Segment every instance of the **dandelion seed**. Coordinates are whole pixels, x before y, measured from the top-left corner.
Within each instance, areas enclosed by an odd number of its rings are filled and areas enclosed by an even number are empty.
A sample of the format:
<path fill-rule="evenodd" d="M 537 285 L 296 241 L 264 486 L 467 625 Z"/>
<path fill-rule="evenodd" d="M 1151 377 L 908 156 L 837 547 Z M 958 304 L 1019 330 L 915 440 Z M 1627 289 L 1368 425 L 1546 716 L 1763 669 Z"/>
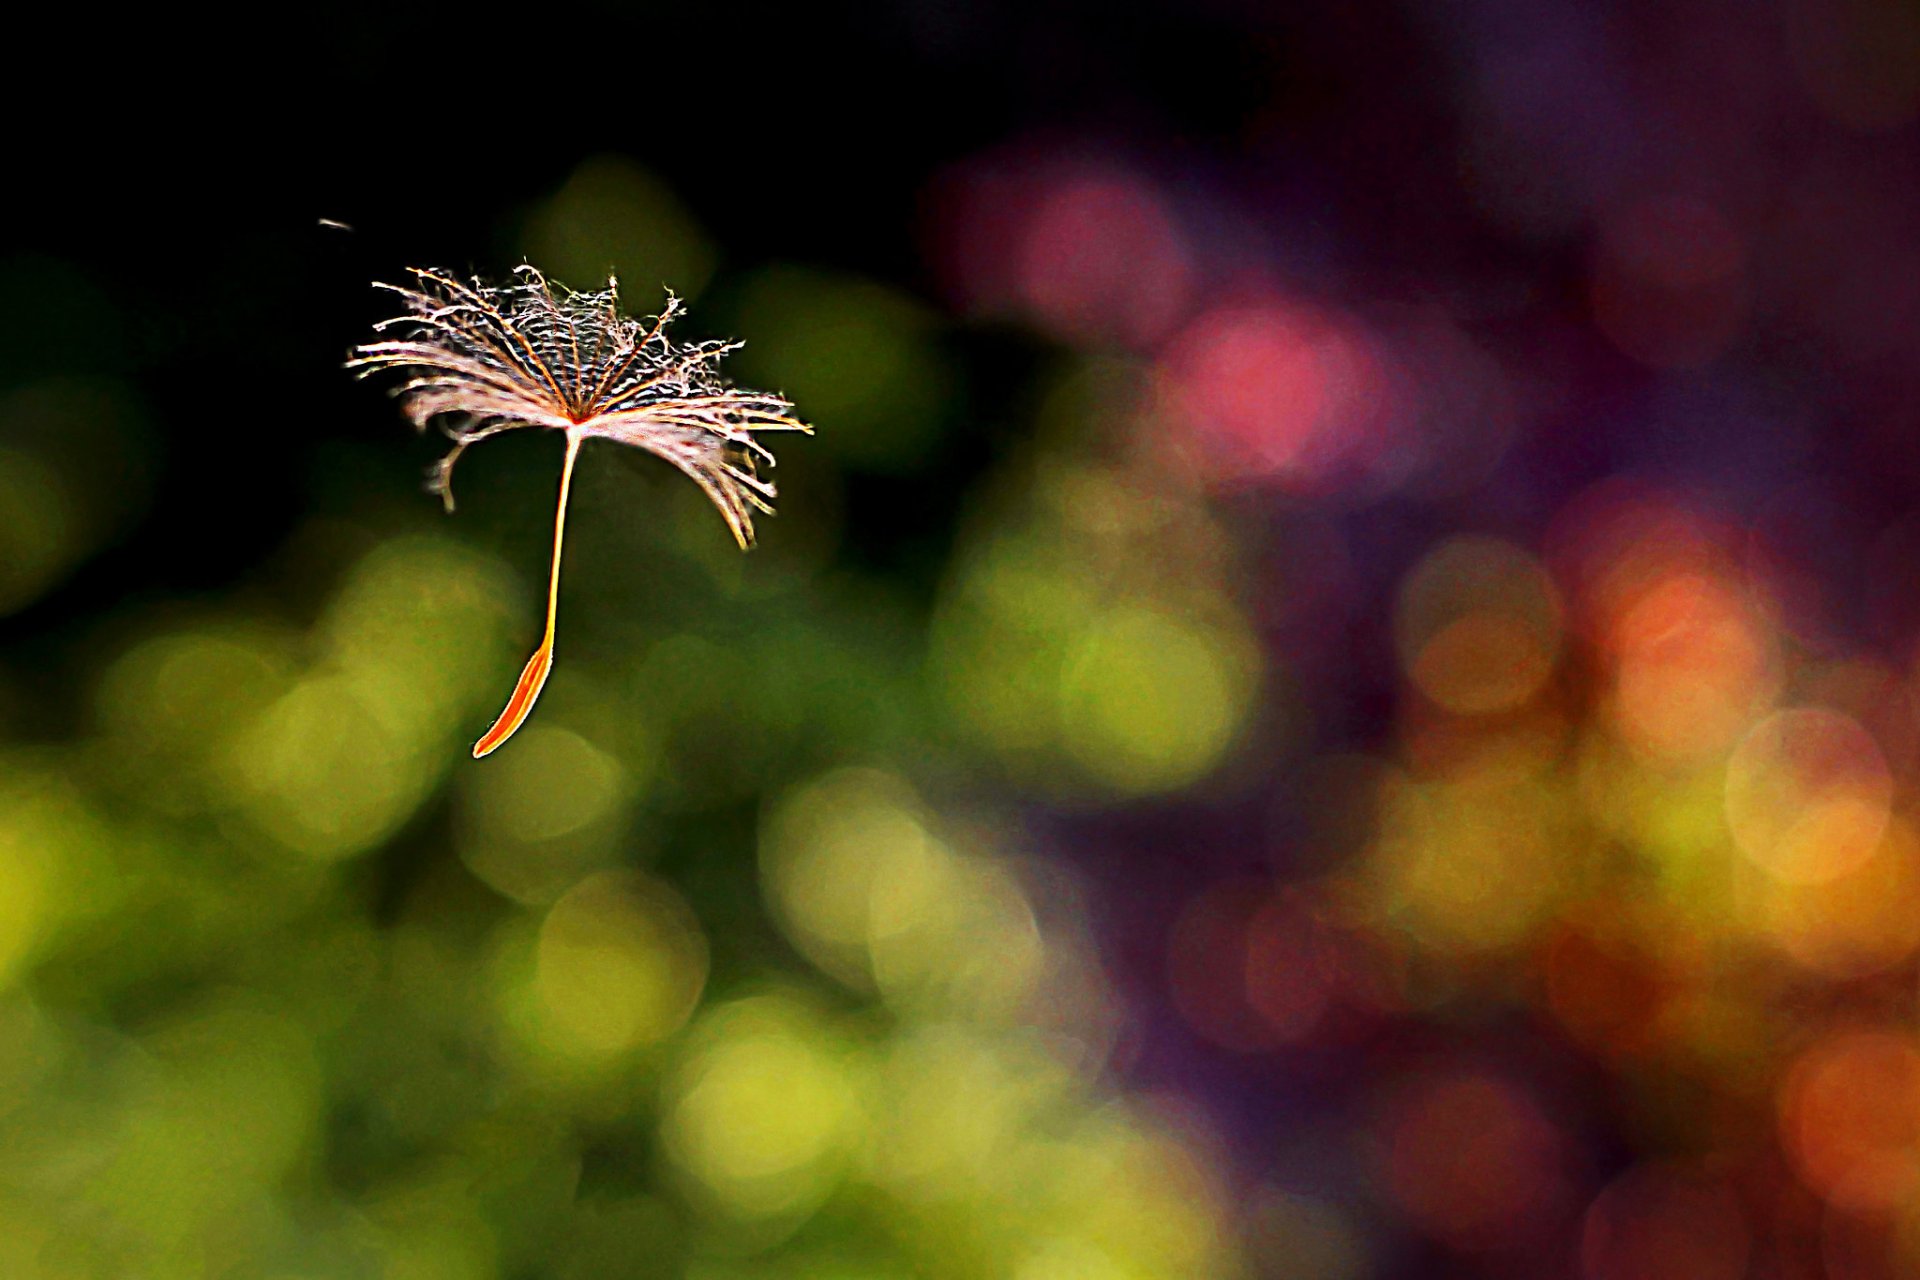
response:
<path fill-rule="evenodd" d="M 413 285 L 375 285 L 400 295 L 406 312 L 375 326 L 379 339 L 355 348 L 346 366 L 361 376 L 392 368 L 412 375 L 396 389 L 404 414 L 421 430 L 434 423 L 453 441 L 453 448 L 431 471 L 430 486 L 453 511 L 452 472 L 462 452 L 486 437 L 525 426 L 561 431 L 567 440 L 556 508 L 545 632 L 501 714 L 473 748 L 474 758 L 485 756 L 508 739 L 529 715 L 552 667 L 563 538 L 572 473 L 582 444 L 595 436 L 645 450 L 668 461 L 697 483 L 715 505 L 743 550 L 753 545 L 752 511 L 770 513 L 776 487 L 759 475 L 758 464 L 774 462 L 754 431 L 812 429 L 791 415 L 792 405 L 780 395 L 735 388 L 717 373 L 717 362 L 740 344 L 718 341 L 675 343 L 666 331 L 683 306 L 669 291 L 662 312 L 644 322 L 621 315 L 614 278 L 603 291 L 575 291 L 550 283 L 532 266 L 521 266 L 510 284 L 496 286 L 435 270 L 412 269 Z"/>

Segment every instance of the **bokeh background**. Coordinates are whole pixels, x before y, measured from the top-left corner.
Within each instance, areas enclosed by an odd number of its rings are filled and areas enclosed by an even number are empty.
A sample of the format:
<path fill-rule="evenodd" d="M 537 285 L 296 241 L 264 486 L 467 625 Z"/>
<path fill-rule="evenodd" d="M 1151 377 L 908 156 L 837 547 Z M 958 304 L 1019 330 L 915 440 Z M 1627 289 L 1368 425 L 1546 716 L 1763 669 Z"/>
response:
<path fill-rule="evenodd" d="M 708 8 L 608 2 L 497 12 L 447 7 L 113 20 L 14 46 L 0 304 L 0 1274 L 25 1280 L 740 1278 L 1864 1280 L 1920 1273 L 1920 501 L 1920 11 L 1905 0 L 995 2 Z M 367 284 L 424 264 L 501 275 L 523 259 L 584 288 L 616 269 L 637 312 L 669 284 L 693 304 L 682 335 L 744 337 L 733 375 L 790 394 L 820 433 L 780 441 L 781 511 L 744 558 L 695 489 L 658 462 L 595 444 L 576 483 L 557 670 L 529 727 L 492 759 L 467 759 L 537 635 L 559 441 L 518 432 L 468 455 L 451 518 L 419 486 L 440 449 L 338 365 L 386 306 Z"/>

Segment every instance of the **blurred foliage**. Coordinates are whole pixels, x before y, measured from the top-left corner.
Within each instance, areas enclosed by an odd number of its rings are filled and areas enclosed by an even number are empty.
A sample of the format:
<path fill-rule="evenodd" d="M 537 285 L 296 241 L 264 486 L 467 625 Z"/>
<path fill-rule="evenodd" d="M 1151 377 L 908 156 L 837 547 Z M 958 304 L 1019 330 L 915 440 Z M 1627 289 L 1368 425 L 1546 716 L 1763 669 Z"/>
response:
<path fill-rule="evenodd" d="M 523 235 L 523 247 L 530 260 L 545 264 L 553 277 L 576 289 L 597 289 L 611 275 L 623 281 L 634 298 L 649 297 L 662 286 L 688 298 L 699 294 L 712 276 L 718 252 L 681 200 L 652 174 L 617 156 L 601 156 L 583 162 L 554 195 L 530 213 Z"/>

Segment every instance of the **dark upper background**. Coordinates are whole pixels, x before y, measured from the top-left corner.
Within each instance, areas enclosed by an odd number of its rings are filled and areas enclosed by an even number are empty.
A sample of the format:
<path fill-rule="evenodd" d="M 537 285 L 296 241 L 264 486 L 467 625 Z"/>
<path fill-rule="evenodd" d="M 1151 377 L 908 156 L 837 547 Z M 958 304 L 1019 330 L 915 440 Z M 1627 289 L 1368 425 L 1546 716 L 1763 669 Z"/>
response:
<path fill-rule="evenodd" d="M 3 342 L 10 370 L 67 363 L 135 372 L 165 406 L 165 472 L 140 537 L 10 631 L 50 624 L 137 585 L 205 587 L 228 578 L 295 518 L 281 489 L 248 480 L 285 473 L 317 439 L 337 435 L 392 444 L 389 420 L 326 367 L 382 310 L 364 282 L 425 262 L 500 273 L 520 260 L 513 220 L 559 186 L 582 159 L 608 152 L 637 156 L 695 209 L 733 265 L 786 258 L 871 274 L 931 299 L 940 293 L 924 251 L 928 181 L 945 166 L 998 143 L 1032 136 L 1139 158 L 1183 181 L 1275 194 L 1314 219 L 1338 222 L 1350 253 L 1426 286 L 1486 256 L 1490 269 L 1508 265 L 1459 206 L 1443 37 L 1388 6 L 884 4 L 827 6 L 573 5 L 510 14 L 405 5 L 77 30 L 21 44 L 7 237 L 24 259 L 54 258 L 80 268 L 76 286 L 114 307 L 109 332 L 78 332 L 88 299 L 64 300 L 56 278 L 36 311 L 13 308 Z M 318 227 L 321 217 L 350 224 L 351 234 Z M 210 413 L 229 426 L 193 430 Z"/>

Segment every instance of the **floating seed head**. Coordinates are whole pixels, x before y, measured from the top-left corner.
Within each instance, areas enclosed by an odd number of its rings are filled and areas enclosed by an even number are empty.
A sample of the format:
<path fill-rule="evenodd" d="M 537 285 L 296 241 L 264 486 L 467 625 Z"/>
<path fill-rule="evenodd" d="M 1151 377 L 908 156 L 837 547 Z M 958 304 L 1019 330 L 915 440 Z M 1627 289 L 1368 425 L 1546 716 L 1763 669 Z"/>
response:
<path fill-rule="evenodd" d="M 565 516 L 572 472 L 581 444 L 595 436 L 640 448 L 665 459 L 695 481 L 715 504 L 742 549 L 752 546 L 754 510 L 770 513 L 775 487 L 758 473 L 774 459 L 753 433 L 778 430 L 810 431 L 782 396 L 733 387 L 716 371 L 719 360 L 740 344 L 717 341 L 675 343 L 666 332 L 683 307 L 670 292 L 660 314 L 642 322 L 620 313 L 615 279 L 602 291 L 576 291 L 552 284 L 531 266 L 521 266 L 510 283 L 498 286 L 436 270 L 412 269 L 412 285 L 375 285 L 400 295 L 405 313 L 375 325 L 377 339 L 354 349 L 346 366 L 362 376 L 393 368 L 408 375 L 395 391 L 405 414 L 420 430 L 434 424 L 455 443 L 431 473 L 431 486 L 452 511 L 451 474 L 464 449 L 493 434 L 528 427 L 561 431 L 567 442 L 557 505 L 545 638 L 528 663 L 504 712 L 473 749 L 476 759 L 497 748 L 525 720 L 551 668 Z"/>

